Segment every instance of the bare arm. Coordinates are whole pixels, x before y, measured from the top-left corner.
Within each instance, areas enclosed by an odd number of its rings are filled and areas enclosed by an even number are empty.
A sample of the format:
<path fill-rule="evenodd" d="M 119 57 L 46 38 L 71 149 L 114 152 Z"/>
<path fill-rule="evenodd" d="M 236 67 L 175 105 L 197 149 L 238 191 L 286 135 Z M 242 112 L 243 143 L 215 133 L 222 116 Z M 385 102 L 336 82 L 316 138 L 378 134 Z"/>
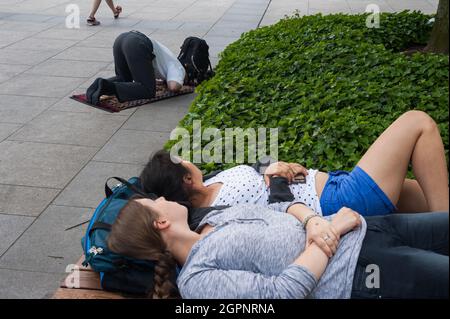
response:
<path fill-rule="evenodd" d="M 292 215 L 297 218 L 300 222 L 304 223 L 306 218 L 309 216 L 315 216 L 309 220 L 306 226 L 307 238 L 306 248 L 307 247 L 314 242 L 330 259 L 335 254 L 339 241 L 340 235 L 330 222 L 318 215 L 312 210 L 303 204 L 297 203 L 288 208 L 287 213 Z"/>
<path fill-rule="evenodd" d="M 298 219 L 301 223 L 303 223 L 306 217 L 312 214 L 315 214 L 315 212 L 305 205 L 300 203 L 296 203 L 288 208 L 287 213 L 292 215 Z"/>
<path fill-rule="evenodd" d="M 305 251 L 295 260 L 294 264 L 302 266 L 309 270 L 314 275 L 317 280 L 321 277 L 327 266 L 329 258 L 322 248 L 314 242 L 306 247 Z M 348 232 L 361 225 L 361 220 L 358 213 L 348 208 L 343 207 L 333 218 L 331 224 L 332 229 L 336 232 L 339 237 L 346 234 Z M 301 204 L 290 206 L 298 216 L 304 216 L 306 213 L 305 207 L 304 209 Z"/>
<path fill-rule="evenodd" d="M 312 273 L 313 273 L 316 279 L 319 280 L 326 268 L 328 264 L 329 259 L 327 255 L 314 243 L 310 244 L 303 252 L 294 262 L 294 264 L 305 267 L 307 269 Z"/>

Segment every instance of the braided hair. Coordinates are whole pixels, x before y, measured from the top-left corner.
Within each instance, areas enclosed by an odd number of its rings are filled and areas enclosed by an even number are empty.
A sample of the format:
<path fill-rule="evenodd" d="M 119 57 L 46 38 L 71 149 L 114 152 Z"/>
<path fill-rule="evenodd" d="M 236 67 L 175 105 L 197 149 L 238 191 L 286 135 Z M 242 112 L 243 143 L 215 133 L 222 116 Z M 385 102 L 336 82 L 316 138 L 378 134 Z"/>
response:
<path fill-rule="evenodd" d="M 154 282 L 154 289 L 152 297 L 155 299 L 166 299 L 178 294 L 178 290 L 174 286 L 172 282 L 173 270 L 176 266 L 176 262 L 170 252 L 166 250 L 165 252 L 161 253 L 155 266 L 154 273 L 155 271 Z"/>
<path fill-rule="evenodd" d="M 149 298 L 179 298 L 179 292 L 175 282 L 176 262 L 172 254 L 168 251 L 166 246 L 159 231 L 153 226 L 158 217 L 157 213 L 135 200 L 131 199 L 120 211 L 116 220 L 113 225 L 108 238 L 108 247 L 115 253 L 138 259 L 154 261 L 156 264 L 154 270 L 154 289 L 148 295 Z"/>

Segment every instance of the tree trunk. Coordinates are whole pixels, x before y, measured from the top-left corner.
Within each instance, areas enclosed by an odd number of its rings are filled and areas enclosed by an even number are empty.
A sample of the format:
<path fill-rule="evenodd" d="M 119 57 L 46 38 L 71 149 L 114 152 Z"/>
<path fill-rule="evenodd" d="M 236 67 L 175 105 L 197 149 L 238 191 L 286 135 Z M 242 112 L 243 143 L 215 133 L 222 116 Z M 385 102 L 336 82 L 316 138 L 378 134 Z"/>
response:
<path fill-rule="evenodd" d="M 449 54 L 449 0 L 440 0 L 439 3 L 434 25 L 432 31 L 429 42 L 428 43 L 424 50 L 425 52 L 440 53 Z"/>

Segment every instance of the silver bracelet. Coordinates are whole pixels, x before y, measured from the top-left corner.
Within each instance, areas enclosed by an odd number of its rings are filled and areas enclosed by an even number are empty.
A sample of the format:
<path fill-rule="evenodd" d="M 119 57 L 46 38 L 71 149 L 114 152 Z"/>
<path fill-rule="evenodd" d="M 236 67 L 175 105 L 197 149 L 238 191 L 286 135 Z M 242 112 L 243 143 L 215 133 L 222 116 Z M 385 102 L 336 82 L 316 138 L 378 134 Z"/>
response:
<path fill-rule="evenodd" d="M 307 224 L 309 221 L 311 219 L 315 217 L 322 217 L 316 214 L 310 214 L 312 215 L 308 215 L 305 219 L 302 224 L 303 224 L 303 227 L 306 231 Z"/>

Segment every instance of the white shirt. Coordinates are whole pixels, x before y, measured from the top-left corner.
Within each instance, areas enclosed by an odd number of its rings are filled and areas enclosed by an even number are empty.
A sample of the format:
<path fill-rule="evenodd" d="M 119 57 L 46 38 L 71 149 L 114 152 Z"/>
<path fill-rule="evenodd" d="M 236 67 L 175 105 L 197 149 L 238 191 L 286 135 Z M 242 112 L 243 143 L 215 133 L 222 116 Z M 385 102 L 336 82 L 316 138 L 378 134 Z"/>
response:
<path fill-rule="evenodd" d="M 178 59 L 169 49 L 159 42 L 157 40 L 151 39 L 153 46 L 153 53 L 155 56 L 152 63 L 154 68 L 156 77 L 168 81 L 174 81 L 183 86 L 185 75 L 185 70 L 181 63 L 180 63 Z"/>
<path fill-rule="evenodd" d="M 238 204 L 243 204 L 247 203 L 268 206 L 269 190 L 264 181 L 264 177 L 253 168 L 246 165 L 239 165 L 222 172 L 204 182 L 205 187 L 214 183 L 222 183 L 220 190 L 211 206 L 226 205 L 234 206 Z M 300 201 L 317 213 L 322 214 L 319 197 L 318 197 L 315 186 L 315 177 L 317 170 L 309 169 L 306 178 L 306 183 L 302 184 L 290 184 L 289 186 L 291 191 L 294 196 L 294 201 Z"/>

